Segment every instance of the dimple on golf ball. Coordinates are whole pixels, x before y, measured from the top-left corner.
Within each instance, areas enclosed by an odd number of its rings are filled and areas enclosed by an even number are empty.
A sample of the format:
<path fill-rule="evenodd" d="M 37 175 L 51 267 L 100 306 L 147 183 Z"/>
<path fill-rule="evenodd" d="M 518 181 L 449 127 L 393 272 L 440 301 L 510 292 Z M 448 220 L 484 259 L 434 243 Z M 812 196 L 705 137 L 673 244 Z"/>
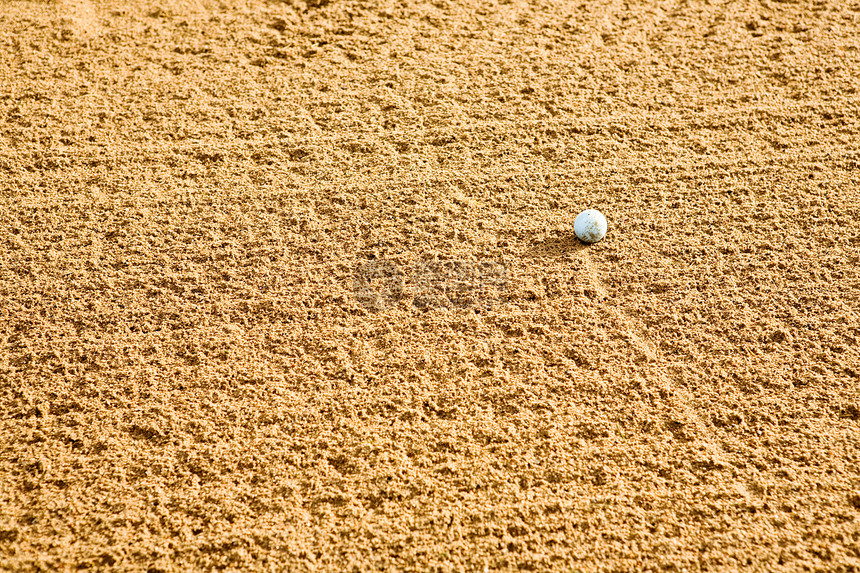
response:
<path fill-rule="evenodd" d="M 574 231 L 577 237 L 582 241 L 586 243 L 595 243 L 603 239 L 607 231 L 607 222 L 605 217 L 600 211 L 593 209 L 587 209 L 578 214 L 574 222 Z"/>

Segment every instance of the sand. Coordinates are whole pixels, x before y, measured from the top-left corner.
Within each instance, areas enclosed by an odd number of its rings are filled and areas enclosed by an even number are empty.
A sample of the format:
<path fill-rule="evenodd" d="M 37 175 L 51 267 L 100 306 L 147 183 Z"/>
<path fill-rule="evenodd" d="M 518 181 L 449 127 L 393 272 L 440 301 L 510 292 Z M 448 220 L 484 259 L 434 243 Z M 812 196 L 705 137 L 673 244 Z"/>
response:
<path fill-rule="evenodd" d="M 0 17 L 0 569 L 12 571 L 765 571 L 858 571 L 860 554 L 860 4 L 839 0 L 455 1 L 270 0 L 2 1 Z M 599 208 L 610 222 L 607 238 L 588 248 L 573 236 L 573 218 L 584 208 Z"/>

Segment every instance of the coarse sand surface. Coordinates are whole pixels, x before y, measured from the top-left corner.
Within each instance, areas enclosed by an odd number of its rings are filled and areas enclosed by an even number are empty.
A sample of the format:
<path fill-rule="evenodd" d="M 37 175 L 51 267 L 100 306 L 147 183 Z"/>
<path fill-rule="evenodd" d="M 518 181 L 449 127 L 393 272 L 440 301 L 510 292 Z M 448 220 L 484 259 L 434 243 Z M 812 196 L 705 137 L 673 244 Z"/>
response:
<path fill-rule="evenodd" d="M 7 571 L 671 571 L 860 571 L 860 3 L 849 0 L 246 0 L 0 0 L 0 569 Z M 573 218 L 586 207 L 602 210 L 610 224 L 605 240 L 587 247 L 573 235 Z"/>

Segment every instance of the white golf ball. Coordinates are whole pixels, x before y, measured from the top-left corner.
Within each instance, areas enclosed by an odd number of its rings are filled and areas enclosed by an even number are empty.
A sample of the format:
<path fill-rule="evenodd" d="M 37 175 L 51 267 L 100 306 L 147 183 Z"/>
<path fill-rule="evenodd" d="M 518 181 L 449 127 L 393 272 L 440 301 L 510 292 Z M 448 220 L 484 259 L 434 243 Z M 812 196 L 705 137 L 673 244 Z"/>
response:
<path fill-rule="evenodd" d="M 607 222 L 605 217 L 600 211 L 593 209 L 588 209 L 581 212 L 576 218 L 574 222 L 574 230 L 577 237 L 582 241 L 586 243 L 595 243 L 603 239 L 607 232 Z"/>

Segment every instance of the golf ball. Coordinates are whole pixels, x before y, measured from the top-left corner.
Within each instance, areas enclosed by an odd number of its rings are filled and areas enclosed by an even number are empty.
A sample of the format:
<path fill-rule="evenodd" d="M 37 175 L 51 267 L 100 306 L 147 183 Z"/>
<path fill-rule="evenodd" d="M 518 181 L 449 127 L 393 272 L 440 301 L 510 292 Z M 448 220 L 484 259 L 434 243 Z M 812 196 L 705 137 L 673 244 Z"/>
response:
<path fill-rule="evenodd" d="M 600 211 L 593 209 L 587 209 L 578 214 L 574 222 L 574 230 L 577 237 L 582 241 L 586 243 L 595 243 L 603 239 L 607 231 L 607 222 L 605 217 Z"/>

